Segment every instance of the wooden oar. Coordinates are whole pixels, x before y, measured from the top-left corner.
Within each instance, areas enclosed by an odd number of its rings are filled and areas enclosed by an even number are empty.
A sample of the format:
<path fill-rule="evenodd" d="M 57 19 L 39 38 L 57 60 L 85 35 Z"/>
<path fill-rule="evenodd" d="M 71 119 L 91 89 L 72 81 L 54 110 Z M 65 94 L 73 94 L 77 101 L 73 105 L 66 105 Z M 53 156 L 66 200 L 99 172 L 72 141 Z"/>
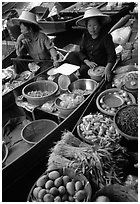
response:
<path fill-rule="evenodd" d="M 15 58 L 11 58 L 12 61 L 20 61 L 33 62 L 52 62 L 54 60 L 45 60 L 31 59 L 25 59 Z"/>

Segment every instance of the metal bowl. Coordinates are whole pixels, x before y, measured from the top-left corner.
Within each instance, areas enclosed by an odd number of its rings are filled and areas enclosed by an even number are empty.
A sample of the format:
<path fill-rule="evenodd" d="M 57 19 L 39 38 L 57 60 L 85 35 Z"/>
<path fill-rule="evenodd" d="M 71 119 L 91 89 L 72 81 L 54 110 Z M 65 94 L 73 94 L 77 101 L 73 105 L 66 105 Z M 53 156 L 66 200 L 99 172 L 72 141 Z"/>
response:
<path fill-rule="evenodd" d="M 91 79 L 79 79 L 75 81 L 68 86 L 68 91 L 71 93 L 75 92 L 75 93 L 77 92 L 78 94 L 78 92 L 84 95 L 85 96 L 90 94 L 97 88 L 98 84 L 97 82 Z"/>
<path fill-rule="evenodd" d="M 59 112 L 60 116 L 64 117 L 65 118 L 76 109 L 79 105 L 81 103 L 84 101 L 84 96 L 81 96 L 80 94 L 79 98 L 80 96 L 80 100 L 79 100 L 71 106 L 69 107 L 68 105 L 71 105 L 66 103 L 72 101 L 70 99 L 69 101 L 69 98 L 68 99 L 68 100 L 67 101 L 63 100 L 64 99 L 58 97 L 55 101 L 55 105 Z M 74 99 L 72 100 L 73 102 L 74 102 L 73 100 L 77 98 L 76 97 L 79 95 L 73 94 L 66 94 L 66 95 L 65 97 L 70 97 L 71 99 L 71 97 Z M 62 106 L 61 102 L 62 103 L 63 101 L 66 105 Z"/>
<path fill-rule="evenodd" d="M 47 101 L 51 99 L 51 97 L 55 95 L 58 90 L 58 86 L 55 82 L 47 80 L 41 80 L 43 81 L 39 81 L 33 82 L 27 85 L 22 89 L 22 93 L 23 95 L 27 100 L 30 104 L 39 106 L 40 105 L 44 104 Z M 40 97 L 34 96 L 36 97 L 30 96 L 28 94 L 29 92 L 33 92 L 31 91 L 36 92 L 34 91 L 39 91 L 43 92 L 48 91 L 48 94 L 45 96 Z"/>

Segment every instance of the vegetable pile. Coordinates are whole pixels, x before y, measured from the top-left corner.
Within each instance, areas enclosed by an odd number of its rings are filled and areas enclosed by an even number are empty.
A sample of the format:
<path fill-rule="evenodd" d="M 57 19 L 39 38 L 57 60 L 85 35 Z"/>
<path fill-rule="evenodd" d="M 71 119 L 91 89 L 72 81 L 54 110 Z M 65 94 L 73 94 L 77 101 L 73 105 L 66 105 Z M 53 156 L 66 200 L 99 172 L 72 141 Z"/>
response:
<path fill-rule="evenodd" d="M 136 106 L 127 106 L 121 110 L 117 113 L 115 121 L 119 129 L 124 133 L 131 136 L 138 137 L 138 107 Z"/>
<path fill-rule="evenodd" d="M 61 107 L 64 108 L 69 109 L 75 107 L 79 104 L 83 102 L 84 98 L 82 95 L 72 94 L 64 94 L 62 95 L 60 96 L 62 97 L 58 97 L 61 99 L 60 104 Z"/>
<path fill-rule="evenodd" d="M 36 91 L 31 91 L 27 93 L 28 96 L 35 97 L 42 97 L 50 95 L 53 91 L 52 92 L 50 91 L 46 91 L 34 90 Z"/>
<path fill-rule="evenodd" d="M 109 117 L 105 117 L 103 114 L 99 113 L 94 113 L 96 114 L 90 114 L 86 116 L 84 116 L 81 120 L 80 124 L 78 125 L 79 135 L 81 137 L 90 143 L 94 144 L 94 142 L 98 142 L 99 144 L 108 143 L 108 139 L 115 140 L 120 139 L 120 136 L 117 130 L 114 125 L 113 121 Z"/>
<path fill-rule="evenodd" d="M 73 93 L 81 95 L 88 95 L 92 93 L 92 90 L 87 90 L 77 89 L 73 91 Z"/>
<path fill-rule="evenodd" d="M 70 167 L 83 174 L 87 177 L 92 174 L 92 180 L 94 184 L 100 188 L 106 185 L 114 183 L 120 183 L 123 181 L 125 172 L 124 170 L 128 163 L 128 156 L 125 148 L 120 146 L 119 141 L 119 135 L 115 137 L 114 132 L 112 135 L 112 129 L 110 134 L 105 136 L 101 135 L 98 140 L 97 136 L 92 146 L 82 141 L 75 137 L 72 133 L 68 131 L 64 132 L 60 140 L 51 150 L 47 166 L 48 166 L 47 170 L 52 170 L 56 168 Z"/>
<path fill-rule="evenodd" d="M 79 179 L 80 177 L 80 175 L 78 175 L 74 174 L 74 171 L 71 172 L 72 176 L 68 173 L 65 172 L 61 169 L 57 169 L 59 170 L 53 170 L 47 173 L 47 172 L 40 177 L 37 181 L 32 192 L 32 201 L 47 202 L 83 202 L 87 200 L 88 193 L 86 189 L 87 182 L 85 180 Z"/>

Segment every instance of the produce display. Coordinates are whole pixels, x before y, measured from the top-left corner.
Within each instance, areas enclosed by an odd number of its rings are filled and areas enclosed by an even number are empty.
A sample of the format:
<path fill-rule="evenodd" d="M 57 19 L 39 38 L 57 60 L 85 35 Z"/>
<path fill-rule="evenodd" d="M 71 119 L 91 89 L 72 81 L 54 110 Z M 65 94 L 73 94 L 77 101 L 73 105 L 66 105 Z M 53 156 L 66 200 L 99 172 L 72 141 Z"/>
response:
<path fill-rule="evenodd" d="M 118 111 L 116 116 L 115 117 L 115 122 L 120 130 L 124 133 L 131 136 L 138 137 L 138 107 L 136 106 L 126 106 L 126 107 Z"/>
<path fill-rule="evenodd" d="M 42 97 L 50 95 L 50 94 L 54 92 L 52 91 L 46 91 L 48 90 L 44 91 L 36 90 L 35 91 L 31 91 L 27 93 L 28 96 L 35 97 Z"/>
<path fill-rule="evenodd" d="M 70 132 L 66 131 L 62 134 L 61 138 L 51 150 L 51 151 L 47 165 L 47 171 L 52 170 L 56 168 L 60 168 L 69 167 L 74 169 L 78 172 L 84 174 L 88 178 L 89 174 L 92 175 L 90 182 L 94 183 L 94 186 L 101 188 L 106 185 L 115 183 L 119 183 L 124 182 L 125 174 L 129 164 L 129 161 L 126 149 L 119 144 L 120 137 L 114 134 L 112 138 L 106 135 L 98 138 L 98 136 L 92 145 L 83 142 Z M 93 194 L 96 188 L 94 188 L 92 192 Z"/>
<path fill-rule="evenodd" d="M 100 110 L 104 113 L 108 115 L 112 115 L 112 116 L 116 113 L 118 109 L 125 105 L 129 105 L 134 103 L 135 101 L 134 97 L 129 93 L 125 91 L 120 89 L 115 88 L 113 89 L 109 89 L 103 92 L 97 97 L 97 102 L 96 100 L 97 106 L 99 109 Z"/>
<path fill-rule="evenodd" d="M 87 90 L 77 89 L 72 92 L 75 94 L 84 95 L 88 95 L 92 93 L 92 90 Z"/>
<path fill-rule="evenodd" d="M 106 117 L 102 114 L 100 113 L 96 113 L 94 114 L 90 114 L 83 117 L 80 122 L 78 126 L 77 127 L 78 132 L 80 137 L 88 142 L 88 143 L 93 144 L 98 141 L 99 142 L 105 142 L 105 143 L 109 140 L 107 139 L 112 140 L 118 138 L 120 138 L 120 136 L 114 124 L 112 119 L 108 117 Z"/>
<path fill-rule="evenodd" d="M 138 71 L 130 71 L 130 72 L 118 74 L 115 75 L 112 83 L 114 87 L 115 86 L 119 88 L 121 88 L 127 81 L 132 80 L 138 80 Z"/>
<path fill-rule="evenodd" d="M 89 183 L 85 176 L 84 176 L 80 174 L 76 174 L 73 169 L 55 169 L 44 174 L 37 180 L 35 185 L 32 190 L 30 198 L 33 203 L 33 201 L 44 202 L 80 202 L 89 201 L 88 199 L 90 198 L 91 192 L 91 188 Z"/>
<path fill-rule="evenodd" d="M 75 107 L 79 104 L 83 102 L 84 98 L 82 95 L 74 94 L 64 94 L 59 97 L 61 99 L 60 104 L 61 107 L 64 108 L 69 109 Z"/>

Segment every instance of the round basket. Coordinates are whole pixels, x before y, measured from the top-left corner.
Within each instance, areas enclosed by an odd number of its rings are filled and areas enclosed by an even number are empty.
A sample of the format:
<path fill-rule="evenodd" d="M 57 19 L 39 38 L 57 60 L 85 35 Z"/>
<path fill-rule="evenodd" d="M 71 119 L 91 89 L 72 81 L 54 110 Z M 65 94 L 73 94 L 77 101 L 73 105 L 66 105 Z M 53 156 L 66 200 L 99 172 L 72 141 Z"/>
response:
<path fill-rule="evenodd" d="M 98 84 L 97 82 L 91 79 L 79 79 L 75 81 L 68 86 L 68 91 L 71 93 L 78 93 L 83 95 L 86 96 L 90 94 L 97 88 Z"/>
<path fill-rule="evenodd" d="M 114 122 L 115 126 L 120 134 L 128 140 L 133 140 L 137 141 L 138 139 L 138 106 L 137 104 L 134 104 L 130 105 L 124 106 L 118 110 L 114 116 Z M 127 130 L 129 133 L 128 135 L 126 132 Z M 131 135 L 130 133 L 131 131 Z"/>
<path fill-rule="evenodd" d="M 46 119 L 42 119 L 40 120 L 36 120 L 28 124 L 23 128 L 21 132 L 21 136 L 25 142 L 29 143 L 27 144 L 33 145 L 40 141 L 40 140 L 46 136 L 54 129 L 58 126 L 58 124 L 51 120 Z"/>
<path fill-rule="evenodd" d="M 53 195 L 52 200 L 48 202 L 71 202 L 76 202 L 75 199 L 76 199 L 75 197 L 77 192 L 75 189 L 74 192 L 70 194 L 70 193 L 67 189 L 67 183 L 73 181 L 74 185 L 74 190 L 75 188 L 75 184 L 78 180 L 79 181 L 81 182 L 83 187 L 81 189 L 85 192 L 84 197 L 82 202 L 89 202 L 91 199 L 92 193 L 92 189 L 90 184 L 86 177 L 82 174 L 81 173 L 77 173 L 71 168 L 64 168 L 60 169 L 56 169 L 49 171 L 47 171 L 41 175 L 41 176 L 35 183 L 31 189 L 28 196 L 27 201 L 30 202 L 38 201 L 42 202 L 46 202 L 48 201 L 44 201 L 45 198 L 48 190 L 49 193 L 53 191 L 45 184 L 49 181 L 47 180 L 51 180 L 53 181 L 51 182 L 53 187 L 55 186 L 58 190 L 56 194 L 50 194 Z M 57 174 L 59 177 L 59 183 L 61 178 L 61 189 L 63 185 L 63 187 L 65 190 L 66 191 L 62 193 L 61 194 L 59 189 L 60 185 L 59 186 L 58 182 L 56 186 L 56 179 L 58 178 L 55 173 L 55 175 L 53 179 L 52 178 L 50 179 L 49 177 L 49 173 L 55 172 L 53 171 L 57 172 L 55 171 L 59 172 Z M 67 182 L 63 180 L 64 176 L 68 176 L 69 178 L 69 180 Z M 60 200 L 55 201 L 56 197 L 58 198 L 58 195 Z M 35 193 L 39 190 L 41 192 L 37 193 Z M 69 199 L 74 199 L 73 201 Z M 43 180 L 42 181 L 42 182 L 39 181 Z"/>
<path fill-rule="evenodd" d="M 114 116 L 118 109 L 127 104 L 128 103 L 135 104 L 136 102 L 135 98 L 131 93 L 127 93 L 127 92 L 118 88 L 111 88 L 113 89 L 108 89 L 100 93 L 96 100 L 96 104 L 98 109 L 103 113 L 110 116 Z M 126 95 L 128 99 L 126 101 Z M 104 105 L 104 109 L 103 107 Z"/>
<path fill-rule="evenodd" d="M 58 90 L 58 86 L 55 82 L 47 80 L 41 80 L 43 81 L 39 81 L 33 82 L 27 85 L 22 89 L 22 93 L 23 95 L 27 100 L 30 104 L 34 105 L 39 106 L 43 104 L 47 101 L 51 99 Z M 35 92 L 40 92 L 45 94 L 42 96 L 36 96 Z M 34 96 L 30 96 L 29 93 L 33 92 Z"/>

